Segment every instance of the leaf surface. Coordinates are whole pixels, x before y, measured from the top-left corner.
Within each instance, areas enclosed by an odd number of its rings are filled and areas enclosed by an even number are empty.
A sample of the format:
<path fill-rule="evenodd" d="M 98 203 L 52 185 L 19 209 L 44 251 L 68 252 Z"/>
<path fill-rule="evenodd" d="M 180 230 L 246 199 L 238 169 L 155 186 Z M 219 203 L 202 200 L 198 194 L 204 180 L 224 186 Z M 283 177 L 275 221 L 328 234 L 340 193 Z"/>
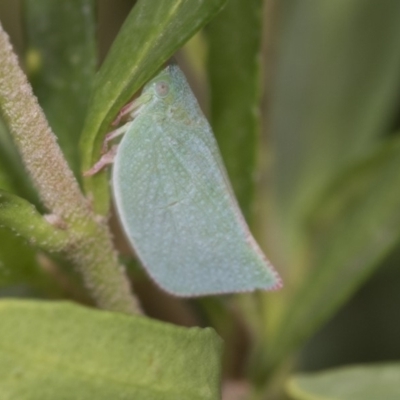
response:
<path fill-rule="evenodd" d="M 0 226 L 8 228 L 16 234 L 23 237 L 26 241 L 41 248 L 52 252 L 59 251 L 66 244 L 67 236 L 63 229 L 56 227 L 57 219 L 53 225 L 45 219 L 35 208 L 32 204 L 22 198 L 7 192 L 0 189 Z M 58 221 L 61 226 L 63 221 Z"/>
<path fill-rule="evenodd" d="M 243 1 L 239 0 L 230 0 L 226 7 L 209 25 L 206 29 L 209 47 L 208 67 L 211 93 L 211 122 L 235 192 L 244 215 L 249 219 L 251 215 L 251 208 L 254 192 L 254 179 L 256 175 L 256 159 L 258 146 L 260 122 L 260 115 L 259 111 L 261 96 L 260 60 L 262 31 L 262 1 L 258 0 Z"/>
<path fill-rule="evenodd" d="M 41 280 L 41 275 L 34 250 L 27 244 L 25 240 L 12 234 L 9 229 L 0 226 L 0 288 L 7 287 L 24 283 L 34 284 L 40 280 Z"/>
<path fill-rule="evenodd" d="M 57 136 L 63 152 L 75 174 L 79 173 L 79 149 L 78 144 L 91 91 L 97 62 L 97 56 L 95 30 L 95 5 L 93 0 L 70 0 L 66 2 L 55 2 L 51 0 L 24 0 L 24 7 L 25 24 L 28 47 L 26 59 L 29 77 L 39 101 L 54 132 Z"/>
<path fill-rule="evenodd" d="M 304 283 L 293 295 L 290 306 L 284 315 L 279 328 L 270 345 L 271 353 L 271 362 L 290 352 L 306 339 L 328 319 L 332 314 L 372 273 L 379 263 L 400 241 L 400 140 L 396 138 L 384 144 L 361 162 L 344 173 L 325 193 L 315 211 L 314 220 L 310 222 L 310 230 L 313 234 L 311 241 L 315 244 L 314 254 L 310 262 L 310 268 L 305 277 Z"/>
<path fill-rule="evenodd" d="M 110 129 L 110 124 L 122 107 L 157 71 L 191 36 L 203 26 L 222 8 L 227 0 L 205 0 L 198 2 L 187 0 L 178 0 L 151 2 L 144 0 L 139 0 L 135 5 L 127 18 L 109 52 L 97 76 L 81 142 L 82 165 L 83 171 L 87 170 L 100 158 L 100 151 L 104 135 Z M 108 180 L 105 172 L 100 172 L 94 176 L 85 178 L 85 188 L 87 193 L 91 193 L 96 211 L 103 214 L 108 212 L 109 202 Z"/>
<path fill-rule="evenodd" d="M 285 0 L 278 9 L 281 20 L 278 31 L 276 58 L 270 99 L 267 103 L 270 108 L 269 127 L 275 160 L 273 175 L 276 193 L 276 207 L 282 226 L 280 240 L 292 272 L 303 257 L 304 245 L 304 223 L 311 213 L 316 200 L 337 175 L 361 158 L 376 144 L 378 138 L 385 133 L 395 114 L 400 83 L 400 2 L 393 0 L 376 1 L 372 0 L 308 0 L 297 2 Z"/>
<path fill-rule="evenodd" d="M 384 364 L 364 365 L 333 369 L 322 372 L 300 374 L 296 375 L 290 379 L 287 385 L 287 391 L 291 400 L 375 400 L 379 399 L 390 400 L 396 400 L 400 398 L 400 363 L 388 363 Z"/>
<path fill-rule="evenodd" d="M 0 333 L 0 373 L 1 399 L 39 400 L 56 399 L 62 400 L 77 399 L 144 399 L 161 400 L 192 399 L 217 400 L 219 396 L 221 342 L 213 330 L 196 328 L 187 329 L 145 318 L 94 310 L 68 303 L 53 303 L 4 300 L 0 302 L 0 318 L 2 322 Z"/>

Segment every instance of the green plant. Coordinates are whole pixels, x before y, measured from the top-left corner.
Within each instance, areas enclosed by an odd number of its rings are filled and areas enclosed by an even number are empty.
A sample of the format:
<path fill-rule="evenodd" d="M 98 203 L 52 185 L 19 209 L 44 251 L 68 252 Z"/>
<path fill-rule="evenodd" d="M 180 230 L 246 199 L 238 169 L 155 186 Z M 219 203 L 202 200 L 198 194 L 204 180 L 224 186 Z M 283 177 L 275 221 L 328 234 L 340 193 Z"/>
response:
<path fill-rule="evenodd" d="M 347 399 L 346 394 L 329 392 L 329 381 L 335 389 L 354 379 L 354 371 L 333 372 L 328 378 L 288 377 L 294 365 L 297 350 L 312 336 L 376 269 L 384 257 L 400 243 L 400 144 L 397 136 L 383 138 L 393 117 L 400 80 L 400 3 L 395 0 L 337 0 L 274 1 L 209 0 L 137 1 L 97 73 L 95 1 L 87 0 L 56 2 L 49 0 L 23 0 L 23 12 L 26 37 L 25 67 L 29 84 L 2 28 L 0 35 L 0 265 L 0 399 L 138 398 L 143 399 L 218 399 L 221 381 L 221 341 L 212 329 L 178 327 L 143 316 L 136 290 L 146 311 L 171 304 L 177 315 L 162 318 L 188 325 L 212 326 L 225 341 L 224 367 L 227 399 L 232 388 L 244 389 L 246 399 L 282 398 L 286 380 L 288 397 L 308 400 L 319 395 Z M 186 302 L 168 298 L 154 289 L 146 295 L 149 283 L 117 240 L 113 244 L 108 218 L 110 210 L 110 190 L 106 171 L 84 179 L 82 175 L 99 157 L 102 141 L 119 109 L 195 34 L 178 56 L 200 90 L 209 83 L 209 115 L 236 194 L 245 216 L 282 276 L 286 287 L 280 292 L 207 298 Z M 399 376 L 399 365 L 356 370 L 361 394 L 369 390 L 366 381 L 384 382 L 381 371 Z M 236 345 L 245 335 L 248 352 L 239 352 Z M 237 357 L 242 382 L 235 382 Z M 102 313 L 75 303 L 99 307 Z M 26 298 L 10 300 L 9 296 Z"/>

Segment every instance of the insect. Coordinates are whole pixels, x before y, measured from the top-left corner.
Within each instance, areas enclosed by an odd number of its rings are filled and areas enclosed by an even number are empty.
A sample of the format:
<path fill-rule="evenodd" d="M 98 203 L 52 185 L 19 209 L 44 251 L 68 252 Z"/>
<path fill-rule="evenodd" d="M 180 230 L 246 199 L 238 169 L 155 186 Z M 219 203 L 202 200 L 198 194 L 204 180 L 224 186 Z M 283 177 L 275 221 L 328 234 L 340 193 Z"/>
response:
<path fill-rule="evenodd" d="M 196 296 L 251 291 L 256 289 L 273 290 L 281 287 L 281 280 L 262 252 L 249 230 L 237 204 L 215 139 L 210 126 L 202 112 L 180 68 L 174 62 L 164 69 L 144 87 L 139 98 L 123 108 L 116 122 L 124 115 L 129 115 L 132 120 L 106 136 L 105 145 L 117 136 L 125 133 L 118 147 L 113 146 L 86 175 L 95 173 L 115 157 L 112 175 L 113 192 L 118 215 L 125 232 L 143 265 L 156 283 L 166 291 L 179 296 Z"/>

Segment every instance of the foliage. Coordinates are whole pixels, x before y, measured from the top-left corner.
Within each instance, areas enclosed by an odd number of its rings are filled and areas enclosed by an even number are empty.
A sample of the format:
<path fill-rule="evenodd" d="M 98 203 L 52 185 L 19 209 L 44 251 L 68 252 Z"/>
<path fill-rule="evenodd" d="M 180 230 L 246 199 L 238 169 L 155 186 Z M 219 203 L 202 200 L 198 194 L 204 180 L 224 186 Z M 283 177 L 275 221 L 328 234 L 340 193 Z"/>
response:
<path fill-rule="evenodd" d="M 381 398 L 387 400 L 394 400 L 398 398 L 399 394 L 398 382 L 399 370 L 399 363 L 383 363 L 378 365 L 360 366 L 355 366 L 337 369 L 327 372 L 322 372 L 311 374 L 303 374 L 293 377 L 288 383 L 287 387 L 289 394 L 296 400 L 339 399 L 348 400 L 373 400 Z"/>
<path fill-rule="evenodd" d="M 342 307 L 400 243 L 400 141 L 393 132 L 400 80 L 400 2 L 393 0 L 321 0 L 248 0 L 221 0 L 152 2 L 137 0 L 99 68 L 96 31 L 98 23 L 93 0 L 74 0 L 59 3 L 51 0 L 23 0 L 22 16 L 26 47 L 17 49 L 30 83 L 24 76 L 4 31 L 0 30 L 0 297 L 0 399 L 142 398 L 163 399 L 175 398 L 219 399 L 222 357 L 225 399 L 231 399 L 232 388 L 244 389 L 244 399 L 281 399 L 285 392 L 292 399 L 351 398 L 349 381 L 362 398 L 375 398 L 370 385 L 395 393 L 400 372 L 397 364 L 341 369 L 321 374 L 293 374 L 297 352 Z M 282 291 L 207 298 L 189 302 L 175 299 L 159 291 L 140 271 L 114 223 L 106 223 L 111 205 L 107 171 L 84 179 L 82 175 L 99 157 L 103 138 L 119 109 L 175 54 L 210 118 L 238 200 L 261 245 L 282 275 L 285 286 Z M 212 326 L 225 341 L 224 358 L 219 339 L 211 329 L 179 327 L 149 318 L 154 317 L 187 326 Z M 0 21 L 14 38 L 11 24 L 4 18 L 0 7 Z M 100 15 L 107 15 L 99 1 Z M 97 306 L 102 312 L 82 306 Z"/>

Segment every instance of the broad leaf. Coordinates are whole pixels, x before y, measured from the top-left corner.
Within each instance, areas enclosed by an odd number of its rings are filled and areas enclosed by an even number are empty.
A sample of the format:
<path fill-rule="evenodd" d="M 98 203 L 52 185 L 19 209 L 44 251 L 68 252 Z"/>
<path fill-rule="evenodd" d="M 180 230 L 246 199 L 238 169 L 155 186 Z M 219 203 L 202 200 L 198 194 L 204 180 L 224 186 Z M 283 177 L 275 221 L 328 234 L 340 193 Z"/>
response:
<path fill-rule="evenodd" d="M 151 2 L 144 0 L 139 0 L 134 7 L 124 24 L 97 76 L 81 142 L 81 149 L 83 166 L 83 171 L 88 169 L 99 159 L 103 137 L 119 110 L 143 84 L 151 78 L 164 62 L 221 9 L 226 0 L 206 0 L 199 2 L 195 2 L 188 0 L 178 0 Z M 108 210 L 109 204 L 108 181 L 105 173 L 101 172 L 95 176 L 86 178 L 85 183 L 86 192 L 92 194 L 95 211 L 105 214 Z"/>
<path fill-rule="evenodd" d="M 170 399 L 219 400 L 221 341 L 211 329 L 183 328 L 145 318 L 94 310 L 67 303 L 56 303 L 13 301 L 0 301 L 0 308 L 0 383 L 2 400 L 15 399 L 23 400 L 116 399 L 166 400 Z"/>
<path fill-rule="evenodd" d="M 290 379 L 287 385 L 287 392 L 291 400 L 375 400 L 379 399 L 386 400 L 398 400 L 400 397 L 400 363 L 389 363 L 387 364 L 380 364 L 348 367 L 329 370 L 323 372 L 299 374 Z"/>

